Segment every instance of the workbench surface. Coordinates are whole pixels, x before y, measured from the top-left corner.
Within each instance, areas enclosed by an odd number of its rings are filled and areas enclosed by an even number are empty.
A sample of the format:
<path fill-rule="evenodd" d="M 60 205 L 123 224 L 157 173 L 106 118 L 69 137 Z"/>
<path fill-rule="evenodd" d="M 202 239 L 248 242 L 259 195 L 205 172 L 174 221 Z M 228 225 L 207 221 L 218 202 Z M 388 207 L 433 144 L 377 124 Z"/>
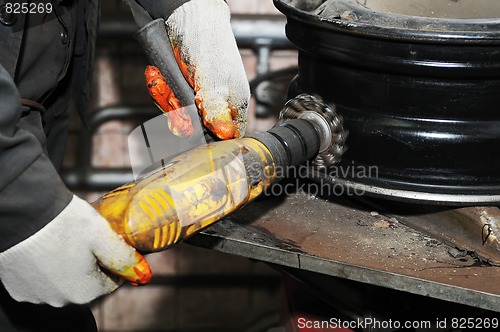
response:
<path fill-rule="evenodd" d="M 405 218 L 379 212 L 355 199 L 338 197 L 320 198 L 301 192 L 286 196 L 261 198 L 188 240 L 190 244 L 266 262 L 347 279 L 490 310 L 500 311 L 500 267 L 484 263 L 470 252 L 463 252 L 432 237 L 407 226 L 401 221 Z"/>

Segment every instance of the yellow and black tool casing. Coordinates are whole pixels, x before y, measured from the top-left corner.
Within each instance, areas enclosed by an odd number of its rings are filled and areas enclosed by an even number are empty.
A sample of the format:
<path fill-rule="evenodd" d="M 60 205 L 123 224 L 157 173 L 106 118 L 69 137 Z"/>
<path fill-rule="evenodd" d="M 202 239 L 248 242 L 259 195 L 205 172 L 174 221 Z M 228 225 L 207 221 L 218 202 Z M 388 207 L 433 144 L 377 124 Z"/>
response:
<path fill-rule="evenodd" d="M 270 186 L 276 179 L 276 165 L 270 152 L 264 144 L 253 138 L 244 138 L 227 141 L 218 142 L 198 147 L 176 157 L 159 169 L 137 181 L 120 187 L 102 197 L 94 203 L 94 207 L 109 221 L 112 228 L 124 237 L 127 242 L 142 253 L 161 251 L 187 238 L 198 231 L 212 224 L 228 214 L 240 208 L 254 199 Z"/>

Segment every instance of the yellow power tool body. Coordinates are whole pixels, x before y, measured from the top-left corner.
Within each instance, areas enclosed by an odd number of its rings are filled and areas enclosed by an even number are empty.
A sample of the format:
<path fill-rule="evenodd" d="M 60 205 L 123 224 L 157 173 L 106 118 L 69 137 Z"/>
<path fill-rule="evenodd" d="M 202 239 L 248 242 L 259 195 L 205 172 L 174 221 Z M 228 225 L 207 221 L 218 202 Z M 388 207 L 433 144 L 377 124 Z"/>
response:
<path fill-rule="evenodd" d="M 256 132 L 248 137 L 212 143 L 195 148 L 173 158 L 163 166 L 132 183 L 124 185 L 105 195 L 92 204 L 108 220 L 112 228 L 141 253 L 157 252 L 166 249 L 214 223 L 229 214 L 239 209 L 256 198 L 285 174 L 287 168 L 299 165 L 314 158 L 313 163 L 317 162 L 317 167 L 322 167 L 329 161 L 338 159 L 344 150 L 345 133 L 339 125 L 341 121 L 332 110 L 318 100 L 309 96 L 287 104 L 278 125 L 266 132 Z"/>
<path fill-rule="evenodd" d="M 251 138 L 244 138 L 227 141 L 221 141 L 193 149 L 173 159 L 166 165 L 136 182 L 124 185 L 105 195 L 94 203 L 94 207 L 108 220 L 115 231 L 123 236 L 128 243 L 143 253 L 160 251 L 188 237 L 248 203 L 258 196 L 276 180 L 275 162 L 269 151 L 261 142 Z"/>

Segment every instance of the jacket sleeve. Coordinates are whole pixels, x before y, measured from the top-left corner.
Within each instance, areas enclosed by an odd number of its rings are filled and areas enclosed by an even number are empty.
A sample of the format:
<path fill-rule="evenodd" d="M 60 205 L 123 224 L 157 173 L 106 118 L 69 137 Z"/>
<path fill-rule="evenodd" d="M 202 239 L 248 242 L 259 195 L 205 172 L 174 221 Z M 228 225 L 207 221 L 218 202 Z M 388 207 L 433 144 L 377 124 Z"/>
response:
<path fill-rule="evenodd" d="M 154 19 L 161 18 L 167 19 L 174 11 L 185 3 L 191 0 L 136 0 L 142 7 L 148 11 L 148 12 Z"/>
<path fill-rule="evenodd" d="M 34 119 L 41 117 L 36 114 L 23 114 L 18 91 L 10 75 L 0 63 L 0 212 L 0 253 L 31 236 L 57 216 L 70 201 L 72 196 L 59 177 L 55 169 L 43 152 L 42 143 L 28 128 L 36 126 L 36 121 L 32 121 L 28 126 L 23 125 L 23 121 L 30 116 Z"/>

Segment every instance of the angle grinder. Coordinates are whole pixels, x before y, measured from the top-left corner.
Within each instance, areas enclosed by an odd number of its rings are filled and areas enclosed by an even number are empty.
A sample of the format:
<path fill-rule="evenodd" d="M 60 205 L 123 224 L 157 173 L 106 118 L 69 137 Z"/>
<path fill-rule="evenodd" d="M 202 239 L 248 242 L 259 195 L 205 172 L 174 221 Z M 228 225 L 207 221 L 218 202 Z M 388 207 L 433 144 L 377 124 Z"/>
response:
<path fill-rule="evenodd" d="M 216 142 L 192 149 L 168 161 L 168 163 L 139 180 L 122 186 L 103 196 L 92 205 L 108 220 L 115 231 L 123 236 L 126 241 L 142 253 L 161 251 L 183 240 L 251 202 L 282 177 L 288 167 L 292 167 L 311 161 L 314 168 L 320 170 L 339 161 L 345 150 L 345 142 L 347 134 L 342 125 L 342 120 L 336 113 L 333 107 L 326 104 L 319 98 L 308 95 L 299 95 L 287 103 L 281 113 L 281 119 L 275 127 L 266 132 L 257 132 L 243 138 Z"/>

